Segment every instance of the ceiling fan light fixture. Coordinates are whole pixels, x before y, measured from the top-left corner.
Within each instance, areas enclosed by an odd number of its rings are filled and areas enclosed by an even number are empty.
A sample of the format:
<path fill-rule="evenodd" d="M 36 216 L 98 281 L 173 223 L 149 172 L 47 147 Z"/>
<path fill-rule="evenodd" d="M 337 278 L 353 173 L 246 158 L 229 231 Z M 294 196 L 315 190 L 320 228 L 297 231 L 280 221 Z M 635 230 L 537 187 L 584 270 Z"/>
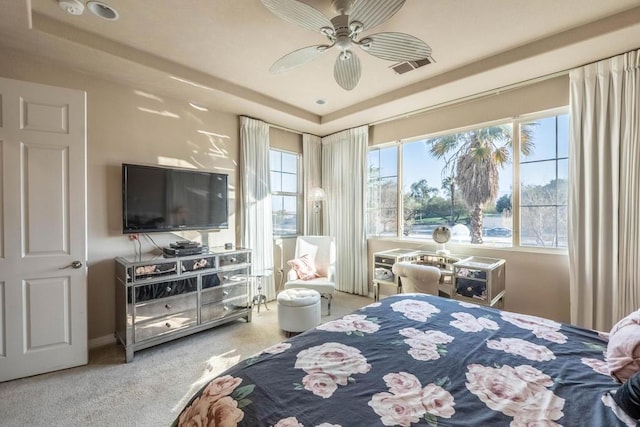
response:
<path fill-rule="evenodd" d="M 357 21 L 354 21 L 350 23 L 349 28 L 351 32 L 351 37 L 355 37 L 356 36 L 362 32 L 364 28 L 364 26 L 361 22 Z"/>
<path fill-rule="evenodd" d="M 323 27 L 320 29 L 320 33 L 331 39 L 331 38 L 335 37 L 335 31 L 333 28 L 329 27 Z"/>
<path fill-rule="evenodd" d="M 340 50 L 344 51 L 348 50 L 351 46 L 352 44 L 352 40 L 350 37 L 343 35 L 340 36 L 339 35 L 335 43 L 336 48 L 337 46 Z"/>

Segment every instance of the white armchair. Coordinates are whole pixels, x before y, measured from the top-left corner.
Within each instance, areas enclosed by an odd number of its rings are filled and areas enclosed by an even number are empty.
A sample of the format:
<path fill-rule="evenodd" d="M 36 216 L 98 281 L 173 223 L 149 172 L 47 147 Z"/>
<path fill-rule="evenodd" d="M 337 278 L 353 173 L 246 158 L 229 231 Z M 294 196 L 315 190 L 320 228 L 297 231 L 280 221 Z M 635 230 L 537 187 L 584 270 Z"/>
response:
<path fill-rule="evenodd" d="M 336 251 L 335 238 L 330 236 L 299 236 L 296 241 L 295 258 L 298 259 L 306 254 L 311 261 L 316 269 L 317 277 L 306 280 L 301 279 L 293 268 L 288 272 L 287 281 L 284 286 L 285 289 L 296 288 L 303 288 L 317 290 L 323 298 L 327 299 L 328 303 L 328 313 L 330 316 L 332 297 L 335 292 L 336 282 Z"/>
<path fill-rule="evenodd" d="M 441 274 L 440 270 L 434 266 L 423 265 L 406 262 L 393 263 L 392 272 L 400 279 L 401 288 L 403 293 L 423 293 L 439 296 L 439 282 Z"/>

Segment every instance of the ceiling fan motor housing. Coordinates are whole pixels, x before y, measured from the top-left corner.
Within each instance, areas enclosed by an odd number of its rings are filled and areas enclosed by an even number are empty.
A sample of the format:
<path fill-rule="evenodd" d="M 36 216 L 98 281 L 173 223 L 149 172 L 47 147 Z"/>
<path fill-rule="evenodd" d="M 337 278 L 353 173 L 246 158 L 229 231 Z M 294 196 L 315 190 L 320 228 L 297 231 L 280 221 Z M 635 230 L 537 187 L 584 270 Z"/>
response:
<path fill-rule="evenodd" d="M 352 44 L 351 31 L 349 28 L 349 19 L 348 15 L 338 15 L 331 20 L 335 30 L 335 46 L 344 51 L 350 48 Z"/>
<path fill-rule="evenodd" d="M 349 36 L 351 32 L 349 26 L 349 15 L 338 15 L 331 19 L 331 22 L 334 28 L 336 36 L 345 35 Z"/>

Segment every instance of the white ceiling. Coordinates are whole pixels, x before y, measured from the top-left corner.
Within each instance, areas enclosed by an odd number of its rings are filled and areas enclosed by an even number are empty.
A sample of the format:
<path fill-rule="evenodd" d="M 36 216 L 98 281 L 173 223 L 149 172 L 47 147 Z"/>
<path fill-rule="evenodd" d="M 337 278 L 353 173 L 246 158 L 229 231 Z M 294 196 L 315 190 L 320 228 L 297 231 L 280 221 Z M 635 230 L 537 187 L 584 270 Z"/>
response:
<path fill-rule="evenodd" d="M 214 109 L 249 115 L 292 129 L 323 135 L 354 126 L 379 121 L 452 100 L 551 74 L 640 47 L 640 0 L 408 0 L 402 9 L 388 21 L 365 34 L 386 31 L 406 32 L 423 40 L 432 47 L 435 63 L 402 75 L 394 74 L 390 63 L 361 52 L 362 77 L 355 90 L 345 91 L 333 81 L 333 63 L 338 51 L 331 51 L 312 62 L 280 75 L 269 74 L 269 65 L 285 54 L 300 48 L 326 42 L 323 36 L 284 21 L 270 13 L 259 0 L 103 0 L 118 11 L 121 17 L 115 21 L 103 20 L 86 11 L 80 16 L 69 15 L 58 6 L 58 0 L 0 0 L 0 46 L 51 59 L 77 70 L 120 82 L 157 96 L 169 96 L 196 102 Z M 334 15 L 329 0 L 303 0 L 330 17 Z M 321 98 L 328 100 L 324 106 L 314 102 Z"/>

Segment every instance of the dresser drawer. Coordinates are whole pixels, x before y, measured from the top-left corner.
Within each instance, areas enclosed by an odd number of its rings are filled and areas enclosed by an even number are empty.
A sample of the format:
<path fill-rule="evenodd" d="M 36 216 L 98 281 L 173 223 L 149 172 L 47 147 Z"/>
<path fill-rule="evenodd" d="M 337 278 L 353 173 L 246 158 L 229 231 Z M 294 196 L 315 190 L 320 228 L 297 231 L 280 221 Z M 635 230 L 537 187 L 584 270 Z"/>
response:
<path fill-rule="evenodd" d="M 228 269 L 216 273 L 204 274 L 202 276 L 202 288 L 205 289 L 223 285 L 227 285 L 247 283 L 248 279 L 249 267 L 241 267 L 234 269 Z"/>
<path fill-rule="evenodd" d="M 241 296 L 247 296 L 248 300 L 248 286 L 245 282 L 244 283 L 236 284 L 224 286 L 220 286 L 204 290 L 201 294 L 201 304 L 209 304 L 235 298 Z"/>
<path fill-rule="evenodd" d="M 135 322 L 135 342 L 139 342 L 142 341 L 188 327 L 196 325 L 197 321 L 197 309 L 195 307 L 191 310 L 174 314 L 163 318 L 147 321 Z"/>
<path fill-rule="evenodd" d="M 161 317 L 168 316 L 197 308 L 197 294 L 193 293 L 191 294 L 161 299 L 135 305 L 135 321 L 136 323 L 150 319 Z"/>
<path fill-rule="evenodd" d="M 219 267 L 221 268 L 227 266 L 242 264 L 249 263 L 250 261 L 250 253 L 246 252 L 241 253 L 237 253 L 221 255 L 219 257 Z"/>
<path fill-rule="evenodd" d="M 163 261 L 151 262 L 144 264 L 129 267 L 127 271 L 127 278 L 129 282 L 134 281 L 139 281 L 145 279 L 154 278 L 167 275 L 173 275 L 177 273 L 177 261 L 173 260 Z"/>
<path fill-rule="evenodd" d="M 203 256 L 198 258 L 192 259 L 182 259 L 180 262 L 182 272 L 192 272 L 196 271 L 209 269 L 216 268 L 215 256 Z"/>
<path fill-rule="evenodd" d="M 242 310 L 246 310 L 249 307 L 248 296 L 243 296 L 221 302 L 209 303 L 205 303 L 201 304 L 201 322 L 203 323 L 223 318 Z"/>
<path fill-rule="evenodd" d="M 221 280 L 221 284 L 226 285 L 238 283 L 246 283 L 248 280 L 248 275 L 249 271 L 248 267 L 239 268 L 225 271 L 218 273 Z"/>
<path fill-rule="evenodd" d="M 188 278 L 175 280 L 135 286 L 135 302 L 138 303 L 160 299 L 197 292 L 197 277 L 190 277 Z"/>
<path fill-rule="evenodd" d="M 396 262 L 395 258 L 380 256 L 375 256 L 374 259 L 374 263 L 378 264 L 389 265 L 391 266 L 392 265 Z"/>

